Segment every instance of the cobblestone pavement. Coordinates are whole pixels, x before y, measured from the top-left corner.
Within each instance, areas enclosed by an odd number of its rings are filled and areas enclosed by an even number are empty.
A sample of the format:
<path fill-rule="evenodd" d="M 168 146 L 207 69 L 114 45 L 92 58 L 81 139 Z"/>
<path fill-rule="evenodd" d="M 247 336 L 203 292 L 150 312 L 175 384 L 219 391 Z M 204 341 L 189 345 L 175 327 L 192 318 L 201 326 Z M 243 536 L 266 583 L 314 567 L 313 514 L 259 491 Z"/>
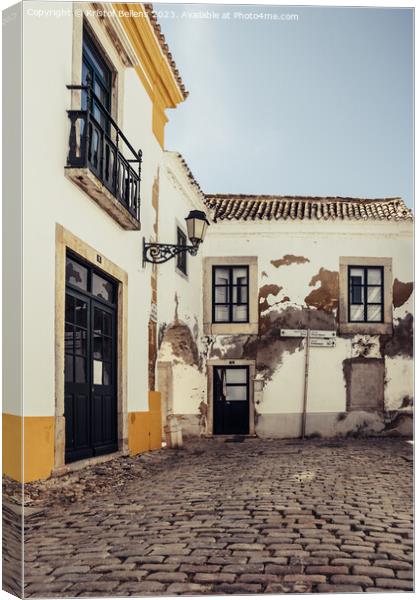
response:
<path fill-rule="evenodd" d="M 54 505 L 27 518 L 25 529 L 26 596 L 129 596 L 177 594 L 381 591 L 412 591 L 412 446 L 405 441 L 397 439 L 284 441 L 250 439 L 238 443 L 216 439 L 189 442 L 182 450 L 160 452 L 159 467 L 150 469 L 148 477 L 128 480 L 122 487 L 87 496 L 81 501 L 65 506 Z"/>

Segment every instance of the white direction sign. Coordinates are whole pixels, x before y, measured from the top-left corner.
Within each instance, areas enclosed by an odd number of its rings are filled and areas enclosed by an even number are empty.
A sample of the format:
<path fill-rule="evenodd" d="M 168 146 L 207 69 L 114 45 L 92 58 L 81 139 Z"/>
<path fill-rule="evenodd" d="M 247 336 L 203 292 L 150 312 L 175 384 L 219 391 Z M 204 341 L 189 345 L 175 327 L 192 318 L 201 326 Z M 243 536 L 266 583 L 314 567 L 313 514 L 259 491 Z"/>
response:
<path fill-rule="evenodd" d="M 280 332 L 281 337 L 307 337 L 307 332 L 306 330 L 298 329 L 281 329 Z"/>
<path fill-rule="evenodd" d="M 335 347 L 336 345 L 335 339 L 321 338 L 310 338 L 310 346 L 313 347 Z"/>
<path fill-rule="evenodd" d="M 336 332 L 332 330 L 310 330 L 309 333 L 310 338 L 329 339 L 336 338 Z M 307 329 L 281 329 L 280 332 L 281 337 L 307 337 Z"/>
<path fill-rule="evenodd" d="M 335 338 L 336 336 L 336 332 L 331 330 L 310 330 L 310 337 L 313 338 L 319 338 L 326 339 Z"/>

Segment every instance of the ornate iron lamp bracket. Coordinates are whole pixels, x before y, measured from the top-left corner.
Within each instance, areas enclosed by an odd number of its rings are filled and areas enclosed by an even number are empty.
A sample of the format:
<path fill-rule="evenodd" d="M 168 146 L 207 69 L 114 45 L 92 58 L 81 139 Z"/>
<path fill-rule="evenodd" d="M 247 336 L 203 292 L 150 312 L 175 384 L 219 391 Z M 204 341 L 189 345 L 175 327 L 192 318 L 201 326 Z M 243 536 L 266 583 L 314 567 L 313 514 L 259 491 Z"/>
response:
<path fill-rule="evenodd" d="M 143 237 L 143 266 L 147 263 L 158 264 L 162 264 L 174 257 L 182 252 L 187 252 L 194 257 L 198 251 L 198 244 L 189 246 L 185 245 L 166 244 L 158 243 L 146 243 Z"/>

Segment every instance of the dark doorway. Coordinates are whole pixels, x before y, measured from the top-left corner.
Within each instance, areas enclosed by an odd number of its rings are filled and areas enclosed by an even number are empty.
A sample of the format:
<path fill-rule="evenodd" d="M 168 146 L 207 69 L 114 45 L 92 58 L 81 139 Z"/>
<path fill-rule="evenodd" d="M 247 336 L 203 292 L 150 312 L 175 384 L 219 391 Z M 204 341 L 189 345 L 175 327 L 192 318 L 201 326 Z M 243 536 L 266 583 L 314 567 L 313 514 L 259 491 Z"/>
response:
<path fill-rule="evenodd" d="M 243 367 L 222 367 L 214 367 L 214 380 L 213 384 L 214 394 L 213 402 L 214 406 L 214 434 L 249 434 L 249 369 L 247 366 Z"/>
<path fill-rule="evenodd" d="M 116 317 L 117 283 L 77 257 L 68 254 L 66 258 L 65 340 L 65 414 L 66 436 L 65 459 L 66 463 L 116 451 L 118 447 L 117 426 L 117 405 L 116 382 L 117 371 L 116 354 Z"/>

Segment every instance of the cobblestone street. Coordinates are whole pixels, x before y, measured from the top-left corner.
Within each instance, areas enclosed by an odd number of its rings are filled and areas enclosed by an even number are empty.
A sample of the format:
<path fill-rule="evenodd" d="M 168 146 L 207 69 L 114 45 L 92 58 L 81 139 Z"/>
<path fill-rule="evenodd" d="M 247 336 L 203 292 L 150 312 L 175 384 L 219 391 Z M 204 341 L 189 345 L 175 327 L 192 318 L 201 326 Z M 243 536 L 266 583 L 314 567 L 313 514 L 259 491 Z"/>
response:
<path fill-rule="evenodd" d="M 268 441 L 249 438 L 242 441 L 213 439 L 190 442 L 181 450 L 164 450 L 151 457 L 148 475 L 129 479 L 121 487 L 90 494 L 69 505 L 53 504 L 25 520 L 25 596 L 98 596 L 179 594 L 374 591 L 412 591 L 412 445 L 401 439 Z"/>

